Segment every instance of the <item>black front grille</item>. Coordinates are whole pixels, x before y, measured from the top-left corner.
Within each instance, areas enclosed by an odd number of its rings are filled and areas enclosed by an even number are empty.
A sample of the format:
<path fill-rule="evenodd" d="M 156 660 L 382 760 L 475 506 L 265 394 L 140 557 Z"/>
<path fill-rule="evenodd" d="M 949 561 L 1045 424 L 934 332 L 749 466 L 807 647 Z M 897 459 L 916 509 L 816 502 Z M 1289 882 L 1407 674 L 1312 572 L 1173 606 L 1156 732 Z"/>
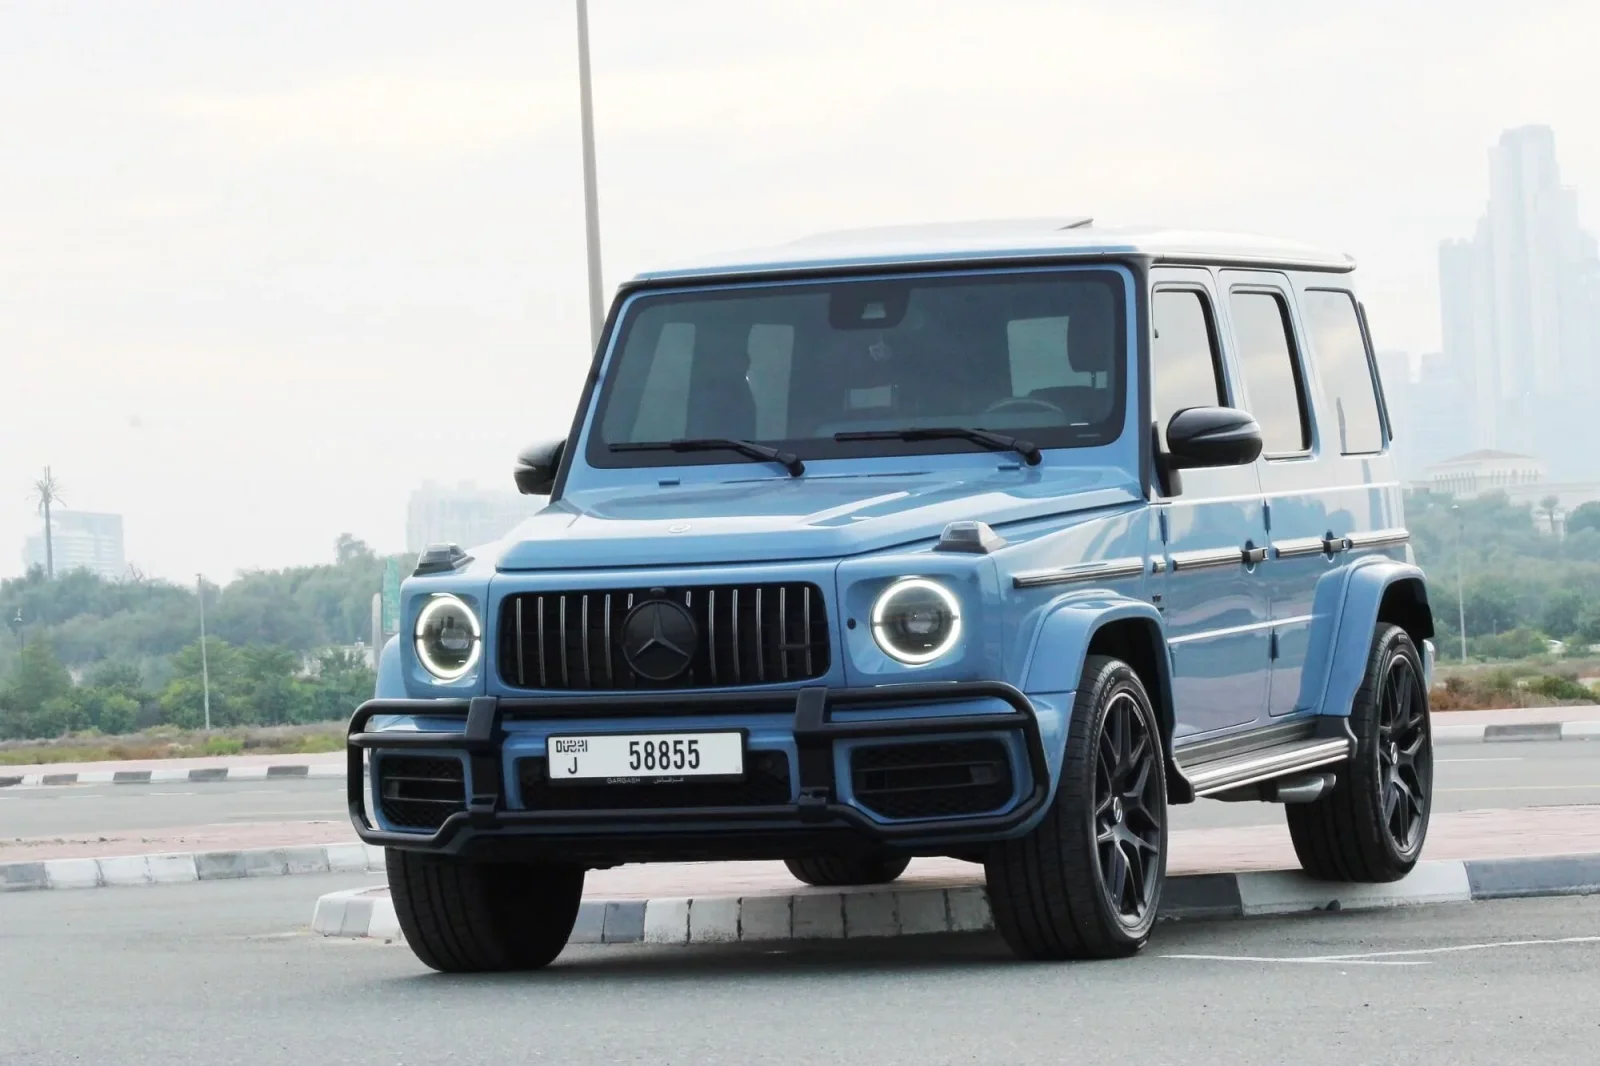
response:
<path fill-rule="evenodd" d="M 858 748 L 853 754 L 851 764 L 853 789 L 858 803 L 886 819 L 931 818 L 981 814 L 1000 809 L 1013 794 L 1013 780 L 1006 746 L 999 740 L 987 738 L 971 740 L 906 743 Z"/>
<path fill-rule="evenodd" d="M 816 679 L 828 672 L 831 642 L 821 590 L 809 583 L 684 587 L 517 594 L 506 598 L 500 619 L 499 670 L 505 683 L 518 688 L 556 690 L 607 690 L 713 688 Z M 652 681 L 632 671 L 623 652 L 623 623 L 636 605 L 650 599 L 667 599 L 686 606 L 699 632 L 692 658 L 683 672 L 668 681 Z"/>
<path fill-rule="evenodd" d="M 385 820 L 396 829 L 438 829 L 451 814 L 465 809 L 464 765 L 460 759 L 432 756 L 386 755 L 378 759 L 378 782 L 380 810 Z"/>
<path fill-rule="evenodd" d="M 530 810 L 628 810 L 646 808 L 680 808 L 785 805 L 792 801 L 789 765 L 786 753 L 779 751 L 747 751 L 745 780 L 734 782 L 697 782 L 692 778 L 654 783 L 553 785 L 548 781 L 546 759 L 539 757 L 521 759 L 516 763 L 524 808 Z"/>

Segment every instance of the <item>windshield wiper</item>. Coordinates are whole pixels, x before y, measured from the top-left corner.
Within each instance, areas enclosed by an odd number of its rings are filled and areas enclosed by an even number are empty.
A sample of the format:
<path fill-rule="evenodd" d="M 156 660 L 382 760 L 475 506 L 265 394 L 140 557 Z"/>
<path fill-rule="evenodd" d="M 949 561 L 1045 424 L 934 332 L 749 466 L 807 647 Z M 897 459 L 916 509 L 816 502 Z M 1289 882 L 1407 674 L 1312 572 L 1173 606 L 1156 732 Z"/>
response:
<path fill-rule="evenodd" d="M 793 453 L 738 439 L 707 437 L 648 442 L 624 442 L 614 443 L 609 446 L 612 452 L 641 451 L 669 451 L 682 452 L 730 450 L 754 461 L 768 461 L 783 466 L 792 477 L 800 477 L 805 469 L 803 462 Z"/>
<path fill-rule="evenodd" d="M 1038 465 L 1043 455 L 1033 442 L 981 429 L 962 427 L 919 427 L 891 430 L 851 431 L 836 433 L 833 439 L 838 442 L 885 440 L 916 441 L 946 439 L 964 439 L 996 451 L 1016 451 L 1028 465 Z"/>

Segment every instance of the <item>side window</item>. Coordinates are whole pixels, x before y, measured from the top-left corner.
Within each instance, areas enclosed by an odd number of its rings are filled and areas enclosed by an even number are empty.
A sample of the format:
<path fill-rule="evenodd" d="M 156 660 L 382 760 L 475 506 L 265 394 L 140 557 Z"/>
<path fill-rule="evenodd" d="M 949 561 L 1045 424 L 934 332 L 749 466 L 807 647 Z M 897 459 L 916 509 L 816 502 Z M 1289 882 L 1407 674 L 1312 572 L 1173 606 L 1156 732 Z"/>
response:
<path fill-rule="evenodd" d="M 1302 452 L 1311 447 L 1306 415 L 1305 390 L 1291 339 L 1292 333 L 1286 305 L 1281 294 L 1243 291 L 1229 295 L 1239 359 L 1248 395 L 1250 412 L 1261 426 L 1266 455 Z"/>
<path fill-rule="evenodd" d="M 1381 418 L 1373 372 L 1354 299 L 1349 292 L 1331 290 L 1309 290 L 1303 295 L 1310 347 L 1316 358 L 1322 387 L 1336 419 L 1339 448 L 1342 455 L 1380 452 L 1384 444 Z"/>
<path fill-rule="evenodd" d="M 1223 383 L 1212 316 L 1205 295 L 1198 290 L 1157 290 L 1152 301 L 1154 332 L 1151 348 L 1153 417 L 1158 429 L 1161 446 L 1166 447 L 1166 427 L 1173 415 L 1185 408 L 1226 405 L 1226 391 Z"/>

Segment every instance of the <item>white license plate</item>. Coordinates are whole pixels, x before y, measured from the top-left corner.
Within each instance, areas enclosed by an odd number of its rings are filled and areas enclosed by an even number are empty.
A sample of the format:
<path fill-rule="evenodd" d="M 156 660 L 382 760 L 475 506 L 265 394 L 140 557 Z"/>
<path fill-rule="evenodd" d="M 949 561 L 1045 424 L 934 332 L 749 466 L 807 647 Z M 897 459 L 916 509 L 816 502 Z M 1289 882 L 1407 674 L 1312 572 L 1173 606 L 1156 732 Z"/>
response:
<path fill-rule="evenodd" d="M 548 743 L 549 776 L 552 783 L 601 780 L 618 784 L 649 780 L 689 778 L 738 778 L 743 776 L 744 736 L 738 732 L 688 733 L 551 737 Z"/>

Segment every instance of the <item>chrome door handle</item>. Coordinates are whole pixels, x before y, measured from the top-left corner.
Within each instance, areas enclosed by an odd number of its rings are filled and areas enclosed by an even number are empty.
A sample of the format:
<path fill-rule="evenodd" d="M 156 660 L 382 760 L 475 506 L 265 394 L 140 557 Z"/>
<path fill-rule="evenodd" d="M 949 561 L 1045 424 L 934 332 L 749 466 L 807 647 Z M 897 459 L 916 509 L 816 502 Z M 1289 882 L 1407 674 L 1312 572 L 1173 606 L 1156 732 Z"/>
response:
<path fill-rule="evenodd" d="M 1323 551 L 1330 556 L 1351 550 L 1353 543 L 1349 536 L 1335 536 L 1330 533 L 1323 538 Z"/>
<path fill-rule="evenodd" d="M 1254 566 L 1266 560 L 1269 551 L 1264 547 L 1257 547 L 1248 542 L 1241 550 L 1242 563 L 1247 566 Z"/>

